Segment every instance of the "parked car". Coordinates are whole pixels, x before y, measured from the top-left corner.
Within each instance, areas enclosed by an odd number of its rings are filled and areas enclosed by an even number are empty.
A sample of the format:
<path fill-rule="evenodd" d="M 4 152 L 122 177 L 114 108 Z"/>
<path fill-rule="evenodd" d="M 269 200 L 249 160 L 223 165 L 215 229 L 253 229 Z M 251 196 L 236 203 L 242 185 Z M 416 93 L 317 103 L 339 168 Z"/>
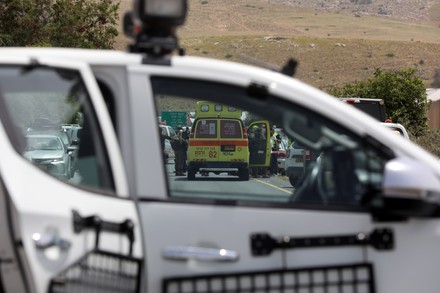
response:
<path fill-rule="evenodd" d="M 165 125 L 160 124 L 159 126 L 162 132 L 162 136 L 163 135 L 166 137 L 174 137 L 176 134 L 176 132 L 171 126 Z"/>
<path fill-rule="evenodd" d="M 24 156 L 35 165 L 41 169 L 49 173 L 67 180 L 72 177 L 71 161 L 71 157 L 59 135 L 38 134 L 26 135 L 26 151 Z"/>
<path fill-rule="evenodd" d="M 66 133 L 69 139 L 69 149 L 72 160 L 72 174 L 74 174 L 78 169 L 78 155 L 80 140 L 82 128 L 81 125 L 77 124 L 62 124 L 61 127 L 63 132 Z"/>
<path fill-rule="evenodd" d="M 47 117 L 38 117 L 40 118 L 35 118 L 31 124 L 29 126 L 27 130 L 30 131 L 40 131 L 55 130 L 59 130 L 60 126 L 59 122 L 53 119 L 51 119 Z"/>
<path fill-rule="evenodd" d="M 80 140 L 80 135 L 82 127 L 78 124 L 62 124 L 61 127 L 62 131 L 68 135 L 70 142 L 70 143 L 75 145 L 78 144 L 79 138 Z"/>
<path fill-rule="evenodd" d="M 132 52 L 59 48 L 0 48 L 0 183 L 0 250 L 2 254 L 2 290 L 8 292 L 60 292 L 74 290 L 116 292 L 279 292 L 283 291 L 336 292 L 438 292 L 440 285 L 439 219 L 440 167 L 436 158 L 410 141 L 393 135 L 373 118 L 290 76 L 242 64 L 166 53 L 179 44 L 172 34 L 163 40 L 163 32 L 173 32 L 184 20 L 184 1 L 165 1 L 174 7 L 162 6 L 163 0 L 138 1 L 141 11 L 135 11 L 135 24 L 144 24 L 131 47 Z M 219 174 L 195 181 L 173 175 L 163 161 L 157 117 L 160 112 L 182 107 L 190 112 L 200 100 L 240 109 L 283 128 L 288 137 L 299 144 L 301 149 L 311 151 L 311 158 L 305 166 L 303 180 L 293 188 L 276 179 L 243 181 Z M 28 159 L 23 133 L 33 118 L 54 109 L 62 124 L 72 121 L 72 114 L 79 112 L 83 119 L 79 144 L 77 180 L 60 180 L 52 174 L 37 169 Z M 241 139 L 233 150 L 229 141 L 208 138 L 193 144 L 194 152 L 204 152 L 210 157 L 233 156 L 232 152 L 244 152 L 249 142 Z M 226 120 L 223 128 L 207 125 L 201 131 L 217 138 L 216 131 L 232 135 L 236 128 Z M 160 23 L 159 35 L 153 37 L 155 23 Z M 170 9 L 153 11 L 165 7 Z"/>
<path fill-rule="evenodd" d="M 381 122 L 385 122 L 387 119 L 386 109 L 385 104 L 383 99 L 356 98 L 340 98 L 338 99 L 366 113 Z"/>
<path fill-rule="evenodd" d="M 402 124 L 389 122 L 383 122 L 382 125 L 388 128 L 396 134 L 401 136 L 404 138 L 409 140 L 409 136 L 407 132 L 405 127 Z"/>
<path fill-rule="evenodd" d="M 286 161 L 288 147 L 286 141 L 287 140 L 281 140 L 279 147 L 280 145 L 280 147 L 278 151 L 278 157 L 277 161 L 278 167 L 278 171 L 281 175 L 285 175 L 286 174 L 285 159 Z"/>
<path fill-rule="evenodd" d="M 304 148 L 303 146 L 296 142 L 293 142 L 286 152 L 285 165 L 285 173 L 288 178 L 290 183 L 293 187 L 297 187 L 301 180 L 305 175 L 307 163 L 311 161 L 312 158 L 310 150 Z"/>
<path fill-rule="evenodd" d="M 164 148 L 164 157 L 166 161 L 166 163 L 174 163 L 175 157 L 175 153 L 173 149 L 172 148 L 170 141 L 167 139 L 165 139 Z"/>

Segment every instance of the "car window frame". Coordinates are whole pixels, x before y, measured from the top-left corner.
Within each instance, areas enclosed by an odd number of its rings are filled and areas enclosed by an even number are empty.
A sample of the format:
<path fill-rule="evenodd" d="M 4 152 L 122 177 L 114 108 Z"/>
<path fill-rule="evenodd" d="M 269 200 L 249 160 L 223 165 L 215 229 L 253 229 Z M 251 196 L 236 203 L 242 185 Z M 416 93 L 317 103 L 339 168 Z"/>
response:
<path fill-rule="evenodd" d="M 325 205 L 312 203 L 299 203 L 285 202 L 281 203 L 268 201 L 214 198 L 198 197 L 187 197 L 173 196 L 167 177 L 165 173 L 167 185 L 167 200 L 173 202 L 211 204 L 265 207 L 286 208 L 295 208 L 319 210 L 336 210 L 347 211 L 370 212 L 370 208 L 365 206 L 348 205 L 344 204 Z M 386 156 L 389 160 L 395 156 L 391 150 L 375 139 L 368 135 L 362 136 L 354 132 L 335 121 L 333 121 L 319 113 L 305 107 L 299 104 L 295 103 L 295 107 L 297 107 L 297 111 L 305 112 L 312 117 L 316 117 L 323 123 L 327 123 L 335 126 L 354 136 L 357 140 L 362 141 L 362 145 L 374 149 L 378 156 Z M 185 89 L 189 89 L 196 92 L 199 87 L 190 83 L 203 83 L 215 86 L 210 90 L 214 93 L 225 86 L 236 89 L 242 92 L 246 92 L 247 88 L 224 82 L 215 82 L 208 80 L 193 78 L 183 78 L 155 75 L 151 75 L 150 80 L 152 85 L 153 97 L 158 93 L 155 90 L 154 79 L 163 79 L 171 82 L 176 81 L 184 84 L 189 81 Z M 244 98 L 242 102 L 233 95 L 226 96 L 222 99 L 209 97 L 205 95 L 203 99 L 232 106 L 241 109 L 244 104 L 247 111 L 253 108 L 258 109 L 261 105 L 253 106 L 249 99 L 254 99 L 255 97 L 250 97 Z M 269 104 L 269 100 L 276 104 L 282 109 L 287 109 L 292 106 L 291 102 L 276 94 L 271 94 L 265 97 L 265 101 Z M 160 92 L 160 95 L 180 96 L 176 90 L 180 86 L 172 87 L 165 88 L 171 91 L 168 93 Z M 277 121 L 276 117 L 280 114 L 275 112 L 270 115 L 265 117 L 265 119 Z M 190 94 L 185 92 L 184 98 L 196 97 L 198 93 Z M 154 102 L 157 110 L 156 100 Z M 260 109 L 257 113 L 263 111 Z M 265 114 L 267 113 L 267 109 L 265 109 Z M 283 125 L 281 123 L 276 125 Z M 204 117 L 199 119 L 205 119 Z"/>

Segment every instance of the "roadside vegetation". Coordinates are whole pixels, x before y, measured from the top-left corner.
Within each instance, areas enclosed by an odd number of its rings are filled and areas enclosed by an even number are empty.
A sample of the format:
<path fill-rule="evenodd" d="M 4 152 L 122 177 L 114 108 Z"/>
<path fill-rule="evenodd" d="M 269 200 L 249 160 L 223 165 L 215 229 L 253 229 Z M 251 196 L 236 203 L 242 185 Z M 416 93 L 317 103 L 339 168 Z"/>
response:
<path fill-rule="evenodd" d="M 118 31 L 117 27 L 119 15 L 119 3 L 112 0 L 59 0 L 55 1 L 49 0 L 9 0 L 0 2 L 0 46 L 26 46 L 90 48 L 109 49 L 113 48 Z"/>
<path fill-rule="evenodd" d="M 386 70 L 376 69 L 373 75 L 368 79 L 344 85 L 343 87 L 331 89 L 329 93 L 337 97 L 353 97 L 377 99 L 383 99 L 387 113 L 387 118 L 393 122 L 402 124 L 412 136 L 417 138 L 425 135 L 429 129 L 426 114 L 430 104 L 427 99 L 427 93 L 422 81 L 418 76 L 414 67 L 408 69 L 392 70 L 384 71 Z"/>

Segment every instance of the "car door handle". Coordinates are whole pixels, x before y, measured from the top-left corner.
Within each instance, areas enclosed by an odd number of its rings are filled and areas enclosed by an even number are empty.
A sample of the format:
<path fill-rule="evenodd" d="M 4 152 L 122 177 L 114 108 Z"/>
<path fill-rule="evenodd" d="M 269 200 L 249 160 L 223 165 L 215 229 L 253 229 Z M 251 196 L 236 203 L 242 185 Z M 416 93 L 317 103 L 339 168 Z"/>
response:
<path fill-rule="evenodd" d="M 45 233 L 34 233 L 32 237 L 34 242 L 37 249 L 41 249 L 43 250 L 52 247 L 58 247 L 63 250 L 69 249 L 71 245 L 71 243 L 67 240 L 63 239 L 55 232 L 49 232 Z"/>
<path fill-rule="evenodd" d="M 207 248 L 202 247 L 182 246 L 170 246 L 163 249 L 162 254 L 164 258 L 172 260 L 188 260 L 192 259 L 205 261 L 226 262 L 233 262 L 239 260 L 239 255 L 236 251 L 223 249 Z"/>

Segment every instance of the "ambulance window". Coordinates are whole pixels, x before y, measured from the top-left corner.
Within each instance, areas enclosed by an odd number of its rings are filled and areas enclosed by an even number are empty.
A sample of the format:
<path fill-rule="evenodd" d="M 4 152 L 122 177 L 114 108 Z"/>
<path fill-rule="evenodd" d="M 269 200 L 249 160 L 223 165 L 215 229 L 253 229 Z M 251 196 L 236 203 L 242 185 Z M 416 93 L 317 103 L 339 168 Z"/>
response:
<path fill-rule="evenodd" d="M 169 196 L 175 200 L 212 202 L 216 204 L 267 205 L 285 207 L 298 207 L 306 205 L 311 208 L 326 209 L 362 209 L 363 202 L 381 189 L 384 165 L 393 155 L 389 150 L 378 142 L 361 137 L 347 130 L 344 125 L 340 125 L 318 114 L 311 108 L 302 107 L 279 97 L 267 95 L 261 100 L 254 98 L 247 89 L 231 85 L 204 81 L 154 77 L 152 82 L 158 117 L 163 113 L 184 111 L 186 120 L 177 122 L 193 128 L 182 145 L 176 145 L 172 158 L 169 148 L 164 159 L 169 192 Z"/>
<path fill-rule="evenodd" d="M 226 120 L 220 120 L 220 138 L 226 138 L 224 139 L 233 138 L 242 138 L 242 128 L 240 122 L 237 120 L 228 120 L 224 119 Z"/>
<path fill-rule="evenodd" d="M 1 119 L 16 150 L 27 160 L 39 170 L 44 172 L 51 176 L 77 186 L 97 188 L 108 191 L 114 191 L 114 186 L 107 154 L 93 108 L 90 102 L 88 92 L 78 71 L 72 70 L 35 66 L 0 66 Z"/>
<path fill-rule="evenodd" d="M 199 138 L 210 139 L 217 138 L 217 120 L 207 120 L 203 119 L 198 121 L 196 127 L 195 138 Z"/>

